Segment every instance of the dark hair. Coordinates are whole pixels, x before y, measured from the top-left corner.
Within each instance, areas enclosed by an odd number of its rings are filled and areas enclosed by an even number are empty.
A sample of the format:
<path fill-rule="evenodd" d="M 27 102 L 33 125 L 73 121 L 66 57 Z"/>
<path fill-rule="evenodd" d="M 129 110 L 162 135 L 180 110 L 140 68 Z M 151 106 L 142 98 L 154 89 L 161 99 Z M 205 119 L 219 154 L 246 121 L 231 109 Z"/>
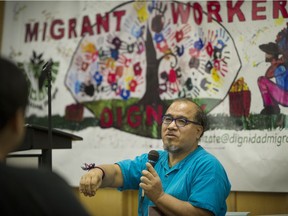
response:
<path fill-rule="evenodd" d="M 27 78 L 23 71 L 21 70 L 11 61 L 0 56 L 0 129 L 6 125 L 7 121 L 11 119 L 15 114 L 17 110 L 22 108 L 24 112 L 28 103 L 29 90 Z"/>
<path fill-rule="evenodd" d="M 199 105 L 195 103 L 197 107 L 197 111 L 195 115 L 195 121 L 199 122 L 203 128 L 203 131 L 200 137 L 202 137 L 202 136 L 207 129 L 208 123 L 207 115 L 206 114 L 203 110 Z"/>
<path fill-rule="evenodd" d="M 203 110 L 197 103 L 192 100 L 188 98 L 179 98 L 174 101 L 173 102 L 173 103 L 177 101 L 181 101 L 189 103 L 191 103 L 195 104 L 197 111 L 194 118 L 195 121 L 200 123 L 203 128 L 203 131 L 200 137 L 202 137 L 202 136 L 207 129 L 208 125 L 208 119 L 206 114 Z"/>

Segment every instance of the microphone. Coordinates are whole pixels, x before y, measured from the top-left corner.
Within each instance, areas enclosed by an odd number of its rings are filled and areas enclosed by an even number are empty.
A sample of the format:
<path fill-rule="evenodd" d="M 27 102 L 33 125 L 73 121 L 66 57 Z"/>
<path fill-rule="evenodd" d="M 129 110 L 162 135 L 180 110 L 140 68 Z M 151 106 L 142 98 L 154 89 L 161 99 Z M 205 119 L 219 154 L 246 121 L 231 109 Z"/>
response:
<path fill-rule="evenodd" d="M 50 59 L 42 68 L 41 74 L 40 75 L 38 79 L 39 79 L 38 83 L 38 87 L 40 91 L 41 90 L 43 86 L 45 81 L 48 77 L 50 79 L 52 78 L 47 76 L 51 76 L 51 71 L 53 63 L 52 59 Z"/>
<path fill-rule="evenodd" d="M 148 154 L 148 163 L 149 163 L 154 167 L 157 162 L 159 158 L 159 154 L 158 151 L 154 150 L 151 150 Z M 144 197 L 144 191 L 142 188 L 142 195 L 140 196 Z"/>
<path fill-rule="evenodd" d="M 148 162 L 154 167 L 157 162 L 159 158 L 159 154 L 158 151 L 154 150 L 151 150 L 148 154 Z"/>

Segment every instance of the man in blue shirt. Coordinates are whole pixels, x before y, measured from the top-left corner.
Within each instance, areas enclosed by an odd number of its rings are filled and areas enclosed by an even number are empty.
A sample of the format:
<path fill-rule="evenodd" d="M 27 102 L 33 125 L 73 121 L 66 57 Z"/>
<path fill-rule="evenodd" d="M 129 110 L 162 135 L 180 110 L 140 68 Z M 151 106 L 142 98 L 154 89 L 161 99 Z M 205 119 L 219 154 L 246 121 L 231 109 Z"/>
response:
<path fill-rule="evenodd" d="M 187 99 L 178 99 L 173 102 L 168 109 L 162 120 L 162 136 L 164 151 L 159 151 L 159 159 L 154 168 L 149 162 L 147 153 L 137 157 L 133 160 L 124 160 L 112 165 L 102 165 L 91 170 L 83 176 L 80 181 L 80 191 L 88 196 L 93 196 L 99 187 L 116 187 L 121 190 L 132 189 L 139 189 L 139 204 L 138 215 L 149 215 L 153 211 L 159 212 L 159 215 L 173 215 L 206 216 L 211 215 L 224 216 L 227 210 L 226 203 L 226 199 L 230 193 L 231 186 L 225 171 L 221 164 L 217 159 L 202 148 L 198 143 L 206 128 L 206 116 L 200 107 L 193 102 Z M 142 196 L 143 189 L 145 196 Z"/>

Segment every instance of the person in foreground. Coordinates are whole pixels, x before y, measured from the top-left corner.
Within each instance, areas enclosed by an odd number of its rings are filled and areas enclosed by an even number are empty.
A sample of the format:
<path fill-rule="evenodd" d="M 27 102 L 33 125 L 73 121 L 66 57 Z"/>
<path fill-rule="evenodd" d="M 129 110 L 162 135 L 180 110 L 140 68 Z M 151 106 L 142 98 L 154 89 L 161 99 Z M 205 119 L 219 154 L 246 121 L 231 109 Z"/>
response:
<path fill-rule="evenodd" d="M 94 196 L 98 188 L 107 187 L 116 187 L 120 190 L 133 189 L 139 189 L 139 200 L 138 215 L 152 215 L 152 211 L 158 212 L 158 215 L 191 216 L 224 216 L 227 210 L 226 203 L 226 199 L 230 192 L 231 186 L 226 173 L 222 165 L 216 158 L 201 147 L 198 143 L 205 130 L 207 123 L 206 115 L 198 105 L 186 98 L 182 98 L 174 101 L 167 110 L 162 120 L 162 127 L 161 131 L 163 146 L 165 151 L 159 150 L 159 159 L 154 168 L 150 163 L 146 163 L 149 155 L 145 154 L 138 156 L 133 160 L 125 160 L 109 165 L 101 165 L 91 169 L 81 177 L 80 184 L 80 192 L 87 196 Z M 142 199 L 142 189 L 144 192 L 144 199 Z"/>
<path fill-rule="evenodd" d="M 29 92 L 28 83 L 24 74 L 14 63 L 0 56 L 0 174 L 1 172 L 0 183 L 1 187 L 0 192 L 0 215 L 10 216 L 9 215 L 37 216 L 46 215 L 44 216 L 67 215 L 87 216 L 89 215 L 79 201 L 68 184 L 57 175 L 50 171 L 30 168 L 22 168 L 10 167 L 5 163 L 8 153 L 16 149 L 22 142 L 25 132 L 24 121 L 25 123 L 25 110 L 28 103 L 28 98 Z"/>

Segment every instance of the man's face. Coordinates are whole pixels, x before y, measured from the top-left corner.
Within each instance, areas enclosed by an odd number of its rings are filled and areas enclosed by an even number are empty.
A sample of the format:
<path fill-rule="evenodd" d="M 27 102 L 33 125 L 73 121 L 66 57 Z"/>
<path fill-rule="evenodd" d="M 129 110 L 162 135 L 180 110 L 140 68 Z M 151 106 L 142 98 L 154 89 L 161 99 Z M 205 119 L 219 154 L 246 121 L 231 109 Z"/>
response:
<path fill-rule="evenodd" d="M 173 121 L 169 124 L 162 123 L 162 128 L 161 133 L 163 144 L 164 149 L 171 153 L 180 153 L 187 152 L 191 151 L 197 147 L 197 142 L 203 130 L 202 126 L 190 123 L 182 127 L 176 125 L 175 121 Z M 194 117 L 196 113 L 196 105 L 189 102 L 177 101 L 173 103 L 168 109 L 165 115 L 168 115 L 174 118 L 184 118 L 193 121 L 195 121 Z"/>

